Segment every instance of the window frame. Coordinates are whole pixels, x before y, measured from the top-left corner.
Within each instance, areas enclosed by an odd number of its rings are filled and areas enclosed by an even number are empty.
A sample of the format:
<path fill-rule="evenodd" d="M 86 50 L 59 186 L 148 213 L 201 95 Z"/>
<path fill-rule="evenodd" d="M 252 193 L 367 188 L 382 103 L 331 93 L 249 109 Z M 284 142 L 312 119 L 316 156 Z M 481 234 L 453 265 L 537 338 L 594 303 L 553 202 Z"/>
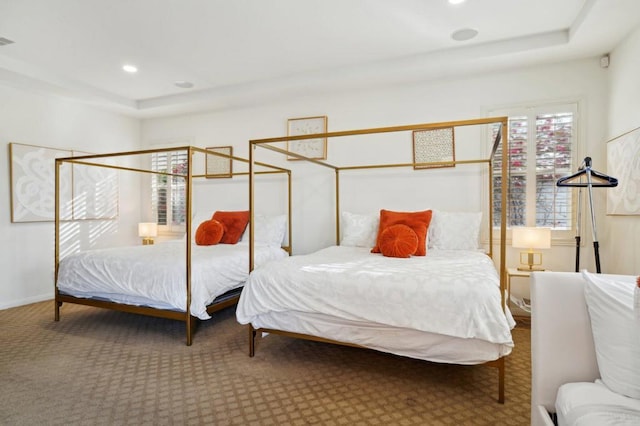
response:
<path fill-rule="evenodd" d="M 168 181 L 165 186 L 167 190 L 166 199 L 167 199 L 166 216 L 166 220 L 167 224 L 163 225 L 158 223 L 158 205 L 157 188 L 154 181 L 161 175 L 155 174 L 151 174 L 151 179 L 149 183 L 149 189 L 150 191 L 149 200 L 151 207 L 151 214 L 153 218 L 158 225 L 158 231 L 159 235 L 173 236 L 183 234 L 186 230 L 186 217 L 184 223 L 180 224 L 173 224 L 173 213 L 172 209 L 174 193 L 174 185 L 170 183 L 170 179 L 182 179 L 184 182 L 182 193 L 184 198 L 184 189 L 186 186 L 186 178 L 166 176 Z M 188 152 L 183 150 L 177 150 L 173 151 L 169 151 L 153 153 L 150 159 L 150 169 L 155 171 L 157 160 L 154 156 L 167 156 L 166 164 L 171 164 L 172 160 L 170 156 L 174 155 L 185 156 L 185 165 L 187 164 L 188 158 Z M 187 200 L 183 200 L 184 205 Z"/>
<path fill-rule="evenodd" d="M 579 99 L 568 99 L 548 102 L 538 102 L 534 104 L 507 106 L 488 110 L 487 116 L 501 116 L 512 117 L 527 116 L 528 128 L 527 158 L 537 158 L 536 151 L 536 133 L 535 123 L 537 115 L 570 112 L 574 113 L 572 141 L 571 166 L 576 171 L 580 164 L 585 145 L 583 128 L 584 124 L 581 113 L 583 101 Z M 552 245 L 574 245 L 578 227 L 583 230 L 584 212 L 580 220 L 580 224 L 577 223 L 578 219 L 577 211 L 578 207 L 578 191 L 573 190 L 571 194 L 571 227 L 567 229 L 551 229 Z M 522 226 L 535 226 L 536 216 L 536 174 L 535 166 L 530 168 L 527 160 L 526 182 L 533 182 L 533 185 L 527 185 L 527 198 L 525 219 L 526 223 Z M 507 222 L 507 241 L 511 242 L 511 225 Z M 494 236 L 499 232 L 499 226 L 493 226 Z M 488 197 L 494 198 L 492 194 L 487 190 Z M 501 148 L 505 148 L 505 140 L 503 139 Z M 486 139 L 491 139 L 489 134 Z"/>

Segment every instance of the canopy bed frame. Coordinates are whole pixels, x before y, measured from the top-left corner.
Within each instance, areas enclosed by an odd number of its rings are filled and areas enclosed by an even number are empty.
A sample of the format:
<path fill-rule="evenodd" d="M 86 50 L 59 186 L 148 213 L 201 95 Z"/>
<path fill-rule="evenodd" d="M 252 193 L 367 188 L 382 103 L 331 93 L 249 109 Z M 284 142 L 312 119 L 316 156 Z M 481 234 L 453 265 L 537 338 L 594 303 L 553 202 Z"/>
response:
<path fill-rule="evenodd" d="M 341 218 L 340 199 L 340 178 L 343 173 L 354 170 L 396 168 L 421 168 L 439 166 L 449 166 L 469 164 L 486 165 L 488 181 L 487 185 L 488 217 L 486 222 L 488 227 L 488 255 L 495 261 L 493 229 L 494 206 L 492 201 L 493 187 L 493 170 L 494 158 L 507 128 L 508 117 L 496 117 L 466 120 L 365 129 L 260 139 L 250 141 L 250 171 L 250 207 L 253 203 L 255 181 L 254 170 L 255 159 L 254 152 L 257 148 L 262 148 L 313 164 L 334 170 L 335 174 L 335 203 L 336 245 L 340 245 L 340 222 Z M 485 159 L 439 161 L 424 163 L 414 161 L 405 163 L 337 166 L 324 159 L 311 158 L 288 150 L 288 142 L 325 138 L 339 142 L 341 137 L 400 132 L 420 131 L 447 128 L 457 128 L 467 126 L 498 126 L 497 135 Z M 282 330 L 278 327 L 271 328 L 255 327 L 253 322 L 248 320 L 249 356 L 253 357 L 255 353 L 257 333 L 270 333 L 291 337 L 355 347 L 366 347 L 341 339 L 335 339 L 309 334 Z M 500 293 L 500 305 L 497 309 L 507 316 L 508 310 L 505 299 L 506 287 L 506 270 L 505 265 L 506 249 L 505 245 L 506 235 L 506 209 L 502 208 L 500 213 L 499 264 L 498 268 Z M 475 362 L 498 368 L 498 402 L 504 404 L 505 372 L 505 355 L 486 362 Z M 501 205 L 506 206 L 508 150 L 502 148 L 501 153 L 501 168 Z M 253 270 L 253 259 L 250 259 L 251 266 Z M 424 173 L 426 180 L 429 173 Z M 281 147 L 286 143 L 287 149 Z"/>
<path fill-rule="evenodd" d="M 195 157 L 204 161 L 209 156 L 228 158 L 230 166 L 235 162 L 245 164 L 244 169 L 246 170 L 249 160 L 229 154 L 191 146 L 176 147 L 112 153 L 63 158 L 56 158 L 55 163 L 55 276 L 54 282 L 55 290 L 54 309 L 55 321 L 59 321 L 62 303 L 72 303 L 168 319 L 183 321 L 186 326 L 186 345 L 191 346 L 197 318 L 191 313 L 192 289 L 192 256 L 195 228 L 198 224 L 192 224 L 193 216 L 193 180 L 205 178 L 217 178 L 221 176 L 207 175 L 207 169 L 203 168 L 204 173 L 195 174 L 201 167 L 196 165 Z M 164 176 L 168 178 L 179 178 L 185 180 L 185 241 L 184 248 L 186 293 L 185 310 L 168 309 L 111 301 L 101 297 L 78 297 L 61 292 L 58 287 L 61 257 L 61 224 L 80 221 L 81 220 L 65 218 L 61 212 L 63 203 L 61 192 L 61 167 L 66 164 L 105 168 L 121 171 Z M 173 173 L 151 170 L 151 161 L 148 161 L 148 167 L 127 167 L 115 164 L 119 158 L 139 159 L 139 163 L 154 154 L 168 153 L 171 152 L 186 153 L 186 169 Z M 242 289 L 238 287 L 218 296 L 205 308 L 208 314 L 212 313 L 236 304 Z M 290 170 L 261 162 L 256 164 L 260 170 L 251 172 L 255 174 L 287 174 L 288 203 L 290 204 L 290 186 L 291 174 Z M 228 177 L 246 176 L 250 175 L 250 171 L 238 171 L 238 167 L 230 167 Z M 291 253 L 291 238 L 289 237 L 288 244 L 281 246 L 286 251 Z M 248 256 L 251 260 L 247 266 L 247 272 L 254 259 L 253 252 Z M 225 179 L 219 179 L 215 184 L 220 184 Z M 252 243 L 250 249 L 255 250 Z M 253 211 L 250 216 L 253 220 Z"/>

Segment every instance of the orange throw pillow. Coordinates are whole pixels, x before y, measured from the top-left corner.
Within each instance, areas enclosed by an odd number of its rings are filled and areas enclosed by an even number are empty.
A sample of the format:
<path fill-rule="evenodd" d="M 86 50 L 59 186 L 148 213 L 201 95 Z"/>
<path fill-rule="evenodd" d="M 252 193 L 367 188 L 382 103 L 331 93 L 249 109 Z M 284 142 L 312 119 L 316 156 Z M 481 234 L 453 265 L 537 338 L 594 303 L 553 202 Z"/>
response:
<path fill-rule="evenodd" d="M 224 235 L 222 237 L 221 243 L 226 244 L 236 244 L 240 239 L 245 230 L 250 218 L 249 211 L 216 211 L 212 218 L 220 222 L 224 225 L 225 229 Z"/>
<path fill-rule="evenodd" d="M 371 253 L 380 253 L 380 238 L 383 231 L 390 226 L 397 224 L 402 224 L 411 228 L 416 234 L 418 238 L 418 246 L 414 256 L 426 256 L 426 242 L 427 232 L 432 216 L 432 210 L 416 212 L 395 212 L 382 209 L 380 212 L 380 221 L 376 246 L 372 249 Z"/>
<path fill-rule="evenodd" d="M 415 231 L 406 225 L 401 224 L 398 224 L 387 227 L 380 236 L 379 247 L 382 254 L 387 257 L 408 258 L 415 253 L 418 247 L 418 237 Z"/>
<path fill-rule="evenodd" d="M 195 241 L 197 245 L 214 245 L 218 244 L 221 240 L 223 236 L 224 232 L 224 225 L 220 222 L 216 220 L 211 219 L 203 222 L 198 226 L 195 236 Z"/>

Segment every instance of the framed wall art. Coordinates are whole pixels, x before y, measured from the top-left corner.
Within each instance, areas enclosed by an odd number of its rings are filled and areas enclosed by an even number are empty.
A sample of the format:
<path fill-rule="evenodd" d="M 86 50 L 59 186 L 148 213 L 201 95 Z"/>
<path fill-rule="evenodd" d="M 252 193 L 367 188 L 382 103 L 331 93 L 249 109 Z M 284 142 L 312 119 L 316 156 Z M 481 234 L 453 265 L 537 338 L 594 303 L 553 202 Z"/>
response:
<path fill-rule="evenodd" d="M 455 167 L 455 140 L 453 127 L 448 127 L 439 129 L 419 130 L 413 132 L 413 157 L 414 169 L 423 169 L 449 167 Z M 440 162 L 452 162 L 449 164 L 425 164 L 428 163 L 438 163 Z"/>
<path fill-rule="evenodd" d="M 34 222 L 53 221 L 55 217 L 55 158 L 72 157 L 72 151 L 17 143 L 9 143 L 11 207 L 11 222 Z M 63 164 L 60 171 L 61 219 L 68 219 L 72 217 L 71 201 L 72 195 L 72 172 L 70 164 Z"/>
<path fill-rule="evenodd" d="M 221 146 L 219 147 L 207 147 L 206 150 L 216 153 L 221 155 L 211 154 L 206 154 L 206 178 L 228 178 L 232 177 L 232 164 L 233 146 Z"/>
<path fill-rule="evenodd" d="M 607 174 L 618 179 L 619 183 L 617 187 L 607 188 L 607 215 L 640 215 L 640 127 L 617 137 L 607 142 Z"/>
<path fill-rule="evenodd" d="M 315 117 L 309 117 L 288 119 L 288 136 L 319 134 L 327 132 L 327 116 L 317 116 Z M 299 154 L 312 159 L 327 159 L 327 138 L 316 138 L 310 139 L 291 141 L 287 141 L 287 150 L 294 153 Z M 300 160 L 297 157 L 289 156 L 287 160 Z"/>

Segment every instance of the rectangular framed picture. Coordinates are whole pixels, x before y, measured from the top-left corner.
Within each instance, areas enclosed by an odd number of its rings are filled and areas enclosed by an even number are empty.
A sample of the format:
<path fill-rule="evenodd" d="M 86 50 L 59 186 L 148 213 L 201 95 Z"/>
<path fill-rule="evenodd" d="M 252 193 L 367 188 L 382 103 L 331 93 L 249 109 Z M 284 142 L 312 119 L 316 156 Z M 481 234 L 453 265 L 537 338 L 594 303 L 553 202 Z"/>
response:
<path fill-rule="evenodd" d="M 327 159 L 327 138 L 314 138 L 310 139 L 291 141 L 287 141 L 287 151 L 302 155 L 311 159 Z M 289 119 L 287 136 L 293 136 L 327 133 L 327 116 L 318 116 L 314 117 L 309 117 Z M 287 160 L 301 160 L 297 157 L 289 156 Z"/>
<path fill-rule="evenodd" d="M 413 132 L 413 157 L 414 169 L 423 169 L 449 167 L 455 167 L 455 139 L 453 127 L 447 127 L 438 129 L 418 130 Z M 442 162 L 452 162 L 449 164 L 427 164 L 430 163 L 440 163 Z"/>
<path fill-rule="evenodd" d="M 10 166 L 11 222 L 36 222 L 55 221 L 55 159 L 62 157 L 72 157 L 72 151 L 61 149 L 15 143 L 9 143 Z M 61 219 L 71 219 L 72 215 L 71 205 L 72 189 L 72 172 L 70 164 L 61 165 L 59 186 L 61 205 Z"/>
<path fill-rule="evenodd" d="M 617 187 L 607 188 L 607 215 L 640 215 L 640 128 L 637 128 L 607 142 L 607 174 L 618 179 L 620 184 Z"/>
<path fill-rule="evenodd" d="M 221 146 L 217 147 L 207 147 L 206 150 L 218 154 L 206 154 L 206 178 L 231 178 L 233 173 L 232 170 L 232 164 L 233 146 Z"/>

